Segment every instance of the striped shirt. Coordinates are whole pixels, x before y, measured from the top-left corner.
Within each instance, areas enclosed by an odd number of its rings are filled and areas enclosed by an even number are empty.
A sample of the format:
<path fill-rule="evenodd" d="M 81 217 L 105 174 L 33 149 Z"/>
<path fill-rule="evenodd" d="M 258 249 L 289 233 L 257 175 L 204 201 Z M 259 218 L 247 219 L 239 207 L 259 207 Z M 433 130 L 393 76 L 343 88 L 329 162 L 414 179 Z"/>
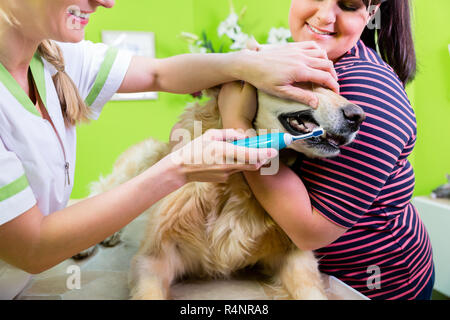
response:
<path fill-rule="evenodd" d="M 414 299 L 429 281 L 433 271 L 432 250 L 428 235 L 415 207 L 410 203 L 415 181 L 413 169 L 407 158 L 412 152 L 416 139 L 416 124 L 415 115 L 401 82 L 391 67 L 385 63 L 375 51 L 367 48 L 361 40 L 334 65 L 339 79 L 341 95 L 364 109 L 366 117 L 354 142 L 342 148 L 340 156 L 326 159 L 299 159 L 293 167 L 307 187 L 313 208 L 334 223 L 348 229 L 341 237 L 331 244 L 315 251 L 319 260 L 319 267 L 322 272 L 335 276 L 371 299 Z"/>

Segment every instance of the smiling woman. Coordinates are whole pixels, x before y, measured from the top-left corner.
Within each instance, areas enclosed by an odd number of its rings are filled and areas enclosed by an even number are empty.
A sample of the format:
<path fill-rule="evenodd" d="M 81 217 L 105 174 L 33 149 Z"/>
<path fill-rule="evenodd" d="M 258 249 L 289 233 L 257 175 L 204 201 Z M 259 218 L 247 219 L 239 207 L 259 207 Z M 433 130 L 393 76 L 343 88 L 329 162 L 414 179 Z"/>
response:
<path fill-rule="evenodd" d="M 289 17 L 290 30 L 295 41 L 316 41 L 321 47 L 327 51 L 329 60 L 336 61 L 349 50 L 360 36 L 371 16 L 367 8 L 361 0 L 318 1 L 316 0 L 295 0 L 291 2 L 291 7 Z"/>
<path fill-rule="evenodd" d="M 417 136 L 415 115 L 403 86 L 414 78 L 416 61 L 411 33 L 409 1 L 403 0 L 292 0 L 289 16 L 290 29 L 295 42 L 315 41 L 332 61 L 339 80 L 341 95 L 364 110 L 366 117 L 355 140 L 350 144 L 342 147 L 339 155 L 329 159 L 301 158 L 291 167 L 281 164 L 278 176 L 260 176 L 247 171 L 243 173 L 259 202 L 299 248 L 306 250 L 315 250 L 321 271 L 336 277 L 372 299 L 430 299 L 434 280 L 434 267 L 430 239 L 417 211 L 410 201 L 414 188 L 414 172 L 408 158 L 414 147 Z M 240 118 L 241 110 L 254 103 L 248 90 L 245 94 L 226 85 L 222 89 L 223 96 L 219 105 L 225 127 L 250 130 L 253 118 L 247 113 L 245 119 Z M 377 15 L 381 18 L 376 31 L 368 22 Z M 371 276 L 374 265 L 381 270 L 376 277 Z M 315 61 L 312 54 L 308 60 Z M 304 119 L 297 119 L 298 125 Z"/>
<path fill-rule="evenodd" d="M 295 41 L 305 41 L 312 40 L 317 42 L 321 47 L 327 51 L 329 59 L 336 62 L 351 48 L 357 39 L 361 38 L 367 46 L 380 53 L 384 60 L 390 64 L 394 69 L 404 84 L 412 80 L 416 70 L 416 61 L 411 29 L 411 19 L 408 1 L 362 0 L 342 0 L 336 1 L 298 0 L 292 1 L 289 19 L 292 36 Z M 379 25 L 365 27 L 372 18 L 378 18 Z M 384 11 L 378 10 L 382 2 Z M 383 14 L 383 12 L 390 12 L 390 14 Z"/>

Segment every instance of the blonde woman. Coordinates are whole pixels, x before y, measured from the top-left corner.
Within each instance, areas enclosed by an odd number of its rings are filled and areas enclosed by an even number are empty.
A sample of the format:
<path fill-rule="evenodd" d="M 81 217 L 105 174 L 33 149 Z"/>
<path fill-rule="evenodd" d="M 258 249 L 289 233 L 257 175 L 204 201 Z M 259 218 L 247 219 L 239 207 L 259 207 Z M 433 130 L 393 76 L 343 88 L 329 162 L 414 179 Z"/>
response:
<path fill-rule="evenodd" d="M 39 273 L 101 241 L 126 225 L 158 200 L 190 181 L 223 181 L 232 173 L 245 170 L 258 170 L 262 163 L 278 154 L 275 150 L 267 149 L 235 156 L 237 149 L 228 148 L 223 157 L 236 157 L 236 164 L 218 165 L 190 165 L 188 161 L 174 162 L 168 156 L 137 177 L 115 189 L 66 208 L 73 184 L 76 143 L 75 125 L 90 119 L 97 119 L 105 103 L 117 92 L 163 91 L 177 93 L 189 93 L 230 81 L 241 79 L 276 95 L 301 101 L 313 105 L 317 103 L 314 96 L 295 87 L 293 83 L 307 79 L 338 90 L 334 71 L 323 50 L 312 42 L 267 48 L 264 52 L 243 51 L 229 54 L 185 55 L 164 59 L 154 59 L 132 56 L 100 44 L 83 41 L 85 26 L 98 6 L 110 8 L 115 4 L 113 0 L 0 0 L 0 255 L 0 299 L 11 299 L 23 288 L 29 279 L 29 273 Z M 204 143 L 213 144 L 218 152 L 224 149 L 226 139 L 236 139 L 244 137 L 233 130 L 210 131 L 200 138 Z M 184 147 L 194 150 L 192 142 Z"/>

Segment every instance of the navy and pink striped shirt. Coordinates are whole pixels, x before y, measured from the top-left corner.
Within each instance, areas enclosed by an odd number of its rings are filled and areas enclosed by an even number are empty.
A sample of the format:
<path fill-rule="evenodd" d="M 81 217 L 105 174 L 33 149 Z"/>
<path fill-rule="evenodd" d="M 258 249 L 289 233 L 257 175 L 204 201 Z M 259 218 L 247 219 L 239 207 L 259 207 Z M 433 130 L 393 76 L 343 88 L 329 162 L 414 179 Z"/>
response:
<path fill-rule="evenodd" d="M 415 115 L 401 82 L 391 67 L 385 63 L 375 51 L 367 48 L 361 40 L 334 65 L 339 79 L 341 95 L 364 109 L 366 117 L 354 142 L 342 148 L 340 156 L 326 159 L 299 159 L 294 167 L 308 189 L 312 206 L 325 217 L 334 223 L 348 229 L 345 234 L 331 244 L 316 251 L 321 271 L 336 277 L 372 299 L 414 299 L 429 281 L 433 271 L 432 252 L 430 240 L 417 211 L 410 202 L 415 182 L 413 169 L 407 158 L 412 152 L 416 139 L 416 124 Z"/>

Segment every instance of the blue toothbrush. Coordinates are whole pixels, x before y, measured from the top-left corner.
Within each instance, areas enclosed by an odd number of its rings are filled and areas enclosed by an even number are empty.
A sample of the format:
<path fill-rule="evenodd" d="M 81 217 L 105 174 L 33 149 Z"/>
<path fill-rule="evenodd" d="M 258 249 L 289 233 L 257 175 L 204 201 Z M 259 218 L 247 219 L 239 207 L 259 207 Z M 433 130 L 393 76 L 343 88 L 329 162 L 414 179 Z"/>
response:
<path fill-rule="evenodd" d="M 232 143 L 238 146 L 241 146 L 249 148 L 273 148 L 279 150 L 283 149 L 295 141 L 321 136 L 325 131 L 321 128 L 317 128 L 309 133 L 297 136 L 294 136 L 288 133 L 275 133 L 262 135 L 244 139 L 240 140 L 233 141 Z"/>

